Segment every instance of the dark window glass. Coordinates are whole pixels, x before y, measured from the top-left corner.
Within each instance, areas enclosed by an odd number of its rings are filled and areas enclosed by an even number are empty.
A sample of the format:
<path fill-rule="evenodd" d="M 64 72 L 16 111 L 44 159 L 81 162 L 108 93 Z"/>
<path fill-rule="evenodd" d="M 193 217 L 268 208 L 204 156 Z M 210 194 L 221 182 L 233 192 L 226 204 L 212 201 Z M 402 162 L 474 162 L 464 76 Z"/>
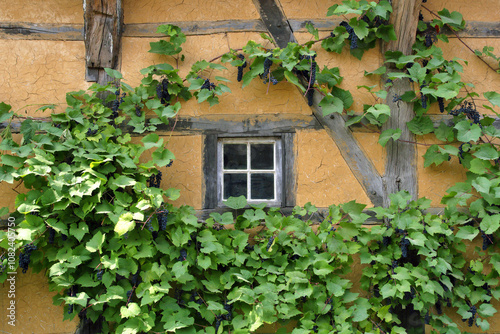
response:
<path fill-rule="evenodd" d="M 224 174 L 224 200 L 232 196 L 237 197 L 242 195 L 247 196 L 247 174 Z"/>
<path fill-rule="evenodd" d="M 251 199 L 259 199 L 261 200 L 266 199 L 274 199 L 274 175 L 269 173 L 257 173 L 251 175 Z"/>
<path fill-rule="evenodd" d="M 247 144 L 224 144 L 224 155 L 223 160 L 224 169 L 247 169 Z"/>
<path fill-rule="evenodd" d="M 272 170 L 274 167 L 273 144 L 251 144 L 251 169 L 257 169 Z"/>

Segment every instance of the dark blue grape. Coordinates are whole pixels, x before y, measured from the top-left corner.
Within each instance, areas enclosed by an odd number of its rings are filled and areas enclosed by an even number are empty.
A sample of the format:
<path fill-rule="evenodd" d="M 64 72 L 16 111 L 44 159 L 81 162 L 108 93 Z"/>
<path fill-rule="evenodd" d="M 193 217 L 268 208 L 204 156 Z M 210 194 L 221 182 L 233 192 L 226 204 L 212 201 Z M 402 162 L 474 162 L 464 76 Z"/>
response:
<path fill-rule="evenodd" d="M 49 234 L 48 243 L 53 244 L 54 242 L 55 234 L 55 230 L 51 227 L 49 227 Z"/>
<path fill-rule="evenodd" d="M 98 270 L 98 271 L 96 275 L 97 280 L 102 280 L 103 274 L 104 274 L 104 270 L 102 269 Z"/>
<path fill-rule="evenodd" d="M 428 325 L 430 324 L 430 313 L 428 310 L 425 316 L 425 324 Z"/>
<path fill-rule="evenodd" d="M 30 261 L 30 256 L 32 251 L 37 249 L 38 248 L 34 245 L 32 244 L 28 244 L 23 247 L 23 251 L 19 253 L 19 267 L 22 268 L 22 273 L 26 273 L 27 272 Z"/>
<path fill-rule="evenodd" d="M 308 106 L 312 106 L 314 101 L 313 102 L 314 93 L 314 89 L 310 88 L 307 92 L 306 94 Z"/>
<path fill-rule="evenodd" d="M 267 57 L 264 61 L 264 71 L 262 75 L 264 84 L 265 83 L 267 83 L 269 79 L 269 74 L 270 68 L 273 63 L 271 59 L 271 57 Z"/>
<path fill-rule="evenodd" d="M 177 260 L 180 261 L 185 261 L 187 258 L 187 253 L 186 249 L 183 248 L 182 250 L 181 248 L 180 255 Z"/>
<path fill-rule="evenodd" d="M 228 313 L 224 315 L 225 320 L 230 321 L 232 320 L 232 304 L 228 304 L 227 301 L 224 305 L 224 311 L 225 309 Z"/>
<path fill-rule="evenodd" d="M 136 105 L 135 110 L 136 115 L 137 117 L 141 117 L 142 113 L 140 106 Z"/>
<path fill-rule="evenodd" d="M 408 256 L 408 246 L 410 245 L 410 241 L 404 237 L 403 238 L 401 241 L 400 245 L 402 253 L 402 257 L 405 258 Z"/>
<path fill-rule="evenodd" d="M 442 97 L 438 97 L 437 100 L 439 107 L 440 112 L 443 113 L 445 111 L 444 100 Z"/>
<path fill-rule="evenodd" d="M 268 243 L 266 247 L 266 251 L 270 251 L 269 250 L 271 247 L 274 241 L 274 236 L 272 236 L 271 238 L 270 236 Z"/>

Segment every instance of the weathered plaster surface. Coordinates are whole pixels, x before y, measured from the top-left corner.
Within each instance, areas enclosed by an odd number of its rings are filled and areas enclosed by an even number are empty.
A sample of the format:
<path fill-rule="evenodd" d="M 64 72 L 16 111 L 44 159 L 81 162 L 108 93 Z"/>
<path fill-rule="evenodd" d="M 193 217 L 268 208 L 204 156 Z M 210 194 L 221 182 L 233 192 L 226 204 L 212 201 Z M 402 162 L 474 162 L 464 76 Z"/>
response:
<path fill-rule="evenodd" d="M 15 299 L 16 305 L 16 326 L 13 327 L 7 324 L 7 308 L 11 300 L 8 296 L 9 286 L 7 281 L 0 285 L 0 316 L 2 320 L 0 323 L 0 333 L 25 334 L 65 334 L 74 333 L 78 323 L 78 316 L 71 321 L 67 320 L 63 321 L 64 310 L 63 305 L 57 306 L 53 305 L 52 298 L 56 293 L 54 292 L 49 292 L 49 287 L 47 277 L 41 273 L 37 274 L 33 274 L 30 268 L 24 275 L 19 268 L 16 277 Z"/>
<path fill-rule="evenodd" d="M 296 162 L 297 170 L 297 205 L 301 206 L 308 202 L 320 207 L 326 207 L 332 204 L 338 204 L 354 200 L 371 206 L 371 202 L 345 162 L 335 144 L 329 136 L 324 130 L 318 131 L 304 131 L 297 132 L 297 148 L 298 154 Z"/>
<path fill-rule="evenodd" d="M 327 9 L 335 4 L 341 4 L 343 0 L 280 0 L 280 3 L 285 14 L 288 19 L 315 18 L 319 19 L 323 19 L 327 18 Z"/>
<path fill-rule="evenodd" d="M 8 0 L 0 0 L 0 22 L 22 22 L 45 23 L 57 23 L 61 24 L 66 23 L 83 23 L 83 7 L 82 0 L 54 0 L 32 1 L 22 0 L 18 1 Z"/>
<path fill-rule="evenodd" d="M 500 15 L 500 9 L 498 1 L 494 0 L 479 0 L 475 1 L 455 0 L 452 1 L 448 0 L 432 0 L 422 5 L 436 13 L 446 7 L 450 12 L 455 11 L 461 13 L 466 21 L 485 21 L 498 22 Z M 422 12 L 429 21 L 435 17 L 430 16 L 428 11 L 422 8 Z"/>
<path fill-rule="evenodd" d="M 124 0 L 123 2 L 125 23 L 142 23 L 165 22 L 188 21 L 209 21 L 232 20 L 239 20 L 258 19 L 259 15 L 252 1 L 253 0 L 197 0 L 193 1 L 175 0 L 143 0 L 139 1 L 133 0 Z"/>
<path fill-rule="evenodd" d="M 440 203 L 442 196 L 446 194 L 446 190 L 455 184 L 455 183 L 464 181 L 466 177 L 464 168 L 459 163 L 457 157 L 452 157 L 451 161 L 447 161 L 438 166 L 432 165 L 428 167 L 424 168 L 424 160 L 423 156 L 431 144 L 444 144 L 437 140 L 431 135 L 426 135 L 424 136 L 417 136 L 416 139 L 418 143 L 427 144 L 425 145 L 417 145 L 417 153 L 418 159 L 417 163 L 418 173 L 418 191 L 419 197 L 425 197 L 432 200 L 431 206 L 437 207 L 442 206 Z"/>
<path fill-rule="evenodd" d="M 354 136 L 364 151 L 367 156 L 372 162 L 380 175 L 384 175 L 385 169 L 386 153 L 384 148 L 378 143 L 379 135 L 378 133 L 357 132 L 353 132 Z"/>
<path fill-rule="evenodd" d="M 42 112 L 34 112 L 39 106 L 24 107 L 30 104 L 64 103 L 67 92 L 85 89 L 91 85 L 85 81 L 85 63 L 84 59 L 85 51 L 83 42 L 37 41 L 0 40 L 0 56 L 2 63 L 0 70 L 0 85 L 2 93 L 1 100 L 16 109 L 22 108 L 31 116 L 41 116 Z M 58 112 L 64 111 L 65 106 L 60 106 Z"/>
<path fill-rule="evenodd" d="M 228 70 L 222 71 L 205 71 L 202 76 L 215 81 L 215 76 L 221 76 L 231 80 L 227 84 L 231 91 L 219 97 L 220 104 L 210 107 L 206 102 L 200 104 L 194 99 L 184 104 L 180 113 L 184 116 L 201 116 L 211 114 L 249 114 L 284 113 L 311 114 L 310 109 L 299 92 L 293 85 L 283 82 L 274 86 L 265 84 L 257 78 L 245 88 L 241 88 L 241 83 L 236 81 L 237 70 L 227 63 Z M 181 77 L 188 73 L 193 63 L 203 59 L 212 59 L 232 49 L 238 49 L 245 45 L 248 38 L 266 44 L 258 34 L 237 33 L 233 34 L 221 34 L 206 36 L 187 36 L 187 41 L 183 46 L 184 62 L 178 66 Z M 139 70 L 152 64 L 157 64 L 166 62 L 176 66 L 172 58 L 146 52 L 150 49 L 149 43 L 159 39 L 123 38 L 122 72 L 128 84 L 137 85 L 142 77 Z"/>

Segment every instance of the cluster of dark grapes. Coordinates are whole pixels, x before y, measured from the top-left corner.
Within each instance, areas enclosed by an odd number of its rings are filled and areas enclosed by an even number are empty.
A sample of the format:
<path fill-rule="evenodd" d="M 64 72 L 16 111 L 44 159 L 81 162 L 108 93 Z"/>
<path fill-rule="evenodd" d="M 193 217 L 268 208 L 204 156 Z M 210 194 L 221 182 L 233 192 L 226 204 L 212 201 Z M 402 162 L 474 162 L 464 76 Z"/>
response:
<path fill-rule="evenodd" d="M 68 289 L 67 294 L 70 297 L 75 297 L 77 292 L 77 290 L 76 286 L 72 286 Z M 74 313 L 73 312 L 74 308 L 73 304 L 69 304 L 71 305 L 68 305 L 68 314 Z"/>
<path fill-rule="evenodd" d="M 486 292 L 486 295 L 491 297 L 492 295 L 491 288 L 488 283 L 486 283 L 482 286 L 483 290 L 487 291 Z M 489 303 L 489 302 L 490 301 L 486 302 Z"/>
<path fill-rule="evenodd" d="M 440 112 L 443 113 L 445 110 L 444 102 L 444 98 L 440 97 L 438 97 L 437 100 L 439 107 Z"/>
<path fill-rule="evenodd" d="M 263 80 L 263 83 L 268 83 L 269 79 L 270 68 L 273 63 L 273 62 L 270 56 L 264 60 L 264 68 L 262 76 Z"/>
<path fill-rule="evenodd" d="M 224 310 L 228 311 L 226 312 L 228 313 L 224 315 L 225 320 L 230 321 L 232 320 L 232 304 L 228 304 L 227 301 L 226 301 L 224 305 Z"/>
<path fill-rule="evenodd" d="M 166 78 L 162 80 L 162 82 L 157 85 L 156 90 L 157 96 L 160 101 L 163 105 L 168 105 L 171 97 L 168 91 L 168 88 L 169 82 Z"/>
<path fill-rule="evenodd" d="M 419 12 L 419 15 L 418 20 L 420 21 L 424 21 L 424 18 L 422 12 Z"/>
<path fill-rule="evenodd" d="M 152 224 L 150 219 L 148 219 L 145 224 L 146 228 L 151 232 L 154 232 L 154 228 Z"/>
<path fill-rule="evenodd" d="M 472 102 L 467 101 L 461 105 L 458 109 L 455 109 L 450 112 L 451 115 L 456 116 L 462 113 L 466 115 L 469 119 L 473 121 L 474 124 L 480 124 L 480 116 Z"/>
<path fill-rule="evenodd" d="M 32 251 L 37 249 L 38 248 L 34 245 L 32 244 L 28 244 L 24 246 L 23 251 L 19 253 L 19 268 L 20 266 L 22 268 L 22 272 L 25 273 L 27 272 L 30 261 L 30 256 Z"/>
<path fill-rule="evenodd" d="M 269 238 L 266 248 L 266 251 L 269 251 L 274 241 L 274 236 L 273 236 Z"/>
<path fill-rule="evenodd" d="M 422 108 L 426 109 L 427 107 L 427 97 L 426 95 L 422 93 L 422 87 L 423 89 L 425 87 L 425 83 L 420 86 L 421 94 L 421 102 Z"/>
<path fill-rule="evenodd" d="M 336 227 L 334 226 L 332 226 L 329 231 L 328 234 L 329 236 L 331 232 L 335 232 L 336 231 Z"/>
<path fill-rule="evenodd" d="M 477 313 L 477 309 L 475 305 L 471 305 L 473 306 L 470 306 L 469 312 L 473 314 L 472 315 L 470 318 L 466 319 L 462 319 L 463 322 L 468 321 L 468 326 L 471 327 L 472 327 L 475 322 L 476 315 Z"/>
<path fill-rule="evenodd" d="M 254 250 L 254 245 L 247 244 L 244 249 L 249 252 L 255 251 Z"/>
<path fill-rule="evenodd" d="M 133 293 L 133 288 L 132 290 L 128 290 L 126 294 L 127 298 L 127 303 L 131 300 Z"/>
<path fill-rule="evenodd" d="M 214 327 L 215 327 L 215 333 L 218 333 L 218 330 L 220 326 L 223 319 L 224 318 L 220 315 L 216 315 L 216 319 Z"/>
<path fill-rule="evenodd" d="M 483 233 L 485 232 L 481 230 L 481 235 L 483 240 L 482 249 L 482 250 L 486 250 L 491 244 L 492 246 L 494 242 L 494 238 L 493 234 L 489 234 Z"/>
<path fill-rule="evenodd" d="M 223 230 L 226 228 L 223 225 L 218 223 L 214 223 L 213 225 L 213 229 L 217 231 Z"/>
<path fill-rule="evenodd" d="M 435 305 L 437 313 L 439 314 L 437 315 L 441 315 L 443 314 L 441 301 L 442 300 L 438 299 Z"/>
<path fill-rule="evenodd" d="M 148 178 L 149 187 L 160 188 L 161 180 L 162 176 L 162 172 L 160 171 L 155 175 L 151 175 L 149 179 Z"/>
<path fill-rule="evenodd" d="M 86 136 L 93 136 L 97 134 L 98 130 L 99 129 L 93 129 L 90 127 L 87 129 Z M 91 124 L 94 125 L 94 123 Z"/>
<path fill-rule="evenodd" d="M 318 326 L 316 325 L 314 325 L 312 329 L 312 330 L 314 333 L 318 333 Z"/>
<path fill-rule="evenodd" d="M 182 248 L 180 252 L 180 256 L 178 257 L 177 261 L 180 261 L 181 262 L 186 260 L 187 258 L 187 253 L 186 249 Z"/>
<path fill-rule="evenodd" d="M 388 21 L 384 19 L 377 15 L 373 20 L 374 21 L 370 21 L 369 17 L 365 15 L 363 15 L 360 19 L 367 23 L 371 27 L 377 28 L 378 27 L 383 24 L 386 25 L 388 24 Z"/>
<path fill-rule="evenodd" d="M 5 257 L 2 253 L 2 256 L 0 256 L 0 274 L 2 274 L 5 270 L 6 266 L 3 263 L 5 259 Z"/>
<path fill-rule="evenodd" d="M 397 94 L 394 94 L 393 98 L 393 102 L 397 102 L 401 100 L 401 96 Z"/>
<path fill-rule="evenodd" d="M 102 268 L 98 270 L 96 274 L 97 281 L 98 280 L 102 280 L 102 279 L 104 272 L 104 268 L 103 270 Z"/>
<path fill-rule="evenodd" d="M 349 34 L 349 38 L 348 38 L 351 42 L 350 48 L 353 49 L 358 48 L 358 37 L 354 31 L 354 30 L 346 21 L 342 21 L 340 24 L 340 26 L 342 26 L 346 28 L 346 30 Z"/>
<path fill-rule="evenodd" d="M 122 93 L 124 94 L 120 96 L 120 91 L 119 89 L 115 92 L 116 98 L 112 103 L 111 109 L 113 112 L 111 116 L 111 120 L 112 118 L 113 120 L 118 117 L 118 111 L 121 104 L 124 100 L 123 98 L 125 97 L 126 93 Z"/>
<path fill-rule="evenodd" d="M 161 212 L 157 214 L 157 217 L 159 225 L 159 230 L 162 231 L 166 230 L 167 222 L 167 216 L 169 212 L 168 210 L 163 211 L 165 212 Z"/>
<path fill-rule="evenodd" d="M 239 54 L 237 56 L 240 60 L 244 61 L 242 65 L 237 67 L 238 72 L 237 75 L 237 81 L 240 82 L 241 82 L 243 75 L 243 70 L 247 65 L 247 63 L 244 56 L 245 55 Z"/>
<path fill-rule="evenodd" d="M 392 238 L 391 240 L 391 236 L 385 236 L 383 237 L 383 241 L 382 241 L 384 246 L 387 247 L 388 247 L 391 242 Z"/>
<path fill-rule="evenodd" d="M 54 242 L 55 234 L 55 230 L 51 227 L 49 227 L 48 230 L 49 235 L 48 239 L 48 243 L 53 244 Z"/>
<path fill-rule="evenodd" d="M 410 245 L 410 241 L 405 237 L 403 237 L 400 244 L 401 249 L 403 258 L 407 258 L 408 254 L 408 246 Z"/>
<path fill-rule="evenodd" d="M 314 101 L 313 102 L 314 93 L 314 89 L 311 88 L 307 90 L 306 94 L 308 106 L 312 106 Z"/>
<path fill-rule="evenodd" d="M 425 324 L 428 325 L 430 324 L 430 311 L 428 310 L 425 316 L 424 321 L 425 319 Z"/>
<path fill-rule="evenodd" d="M 206 79 L 204 83 L 203 84 L 200 89 L 207 89 L 211 91 L 212 90 L 216 88 L 216 85 L 212 83 L 211 83 L 209 79 Z"/>
<path fill-rule="evenodd" d="M 463 143 L 458 147 L 459 153 L 458 151 L 459 162 L 461 163 L 464 157 L 463 158 L 464 151 L 465 153 L 464 149 L 464 145 L 469 145 L 469 143 Z"/>
<path fill-rule="evenodd" d="M 136 105 L 135 108 L 135 113 L 137 117 L 141 117 L 142 113 L 141 107 L 138 105 Z"/>

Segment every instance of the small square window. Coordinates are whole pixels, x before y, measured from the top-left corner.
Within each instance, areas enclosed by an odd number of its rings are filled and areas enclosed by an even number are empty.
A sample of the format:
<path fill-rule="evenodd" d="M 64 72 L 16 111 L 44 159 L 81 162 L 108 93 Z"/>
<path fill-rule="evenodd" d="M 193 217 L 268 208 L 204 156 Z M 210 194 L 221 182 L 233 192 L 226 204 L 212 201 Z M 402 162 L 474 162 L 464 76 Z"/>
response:
<path fill-rule="evenodd" d="M 218 181 L 219 205 L 230 197 L 235 197 L 244 195 L 249 203 L 253 203 L 264 202 L 270 205 L 281 205 L 282 175 L 282 159 L 281 138 L 268 137 L 270 138 L 221 138 L 218 142 Z"/>

